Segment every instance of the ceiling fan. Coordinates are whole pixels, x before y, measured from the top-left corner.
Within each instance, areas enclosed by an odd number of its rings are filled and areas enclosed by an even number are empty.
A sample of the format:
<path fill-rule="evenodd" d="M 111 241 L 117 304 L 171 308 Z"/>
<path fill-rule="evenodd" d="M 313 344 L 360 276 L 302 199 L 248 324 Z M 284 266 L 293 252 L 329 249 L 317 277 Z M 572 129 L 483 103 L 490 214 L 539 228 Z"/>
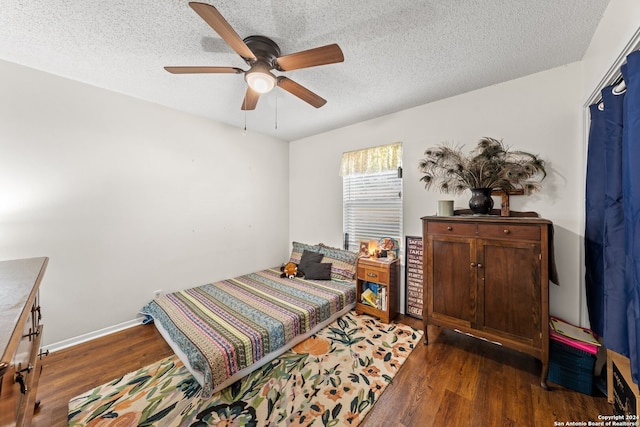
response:
<path fill-rule="evenodd" d="M 282 56 L 278 45 L 268 37 L 257 35 L 252 35 L 242 39 L 214 6 L 197 2 L 190 2 L 189 5 L 206 23 L 210 25 L 233 50 L 240 55 L 250 68 L 246 71 L 236 67 L 212 66 L 179 66 L 163 67 L 169 72 L 174 74 L 217 73 L 243 74 L 248 85 L 242 105 L 241 110 L 254 110 L 261 94 L 267 93 L 277 85 L 288 92 L 317 108 L 323 106 L 327 101 L 307 88 L 284 76 L 275 76 L 271 70 L 287 71 L 335 63 L 344 62 L 343 52 L 337 44 L 332 44 Z"/>

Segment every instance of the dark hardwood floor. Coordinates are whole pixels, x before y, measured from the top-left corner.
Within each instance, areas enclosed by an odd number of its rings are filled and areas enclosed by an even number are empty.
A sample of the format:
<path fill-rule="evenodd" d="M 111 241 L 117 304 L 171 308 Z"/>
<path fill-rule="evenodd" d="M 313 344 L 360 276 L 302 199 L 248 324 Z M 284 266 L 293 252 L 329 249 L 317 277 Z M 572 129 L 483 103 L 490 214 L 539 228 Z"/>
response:
<path fill-rule="evenodd" d="M 37 427 L 50 427 L 67 426 L 68 400 L 92 388 L 105 383 L 126 373 L 131 372 L 173 354 L 171 349 L 153 325 L 141 325 L 53 353 L 43 359 L 42 372 L 39 383 L 37 398 L 42 403 L 34 416 L 33 425 Z"/>
<path fill-rule="evenodd" d="M 612 415 L 612 408 L 604 396 L 588 396 L 550 383 L 551 390 L 545 391 L 539 385 L 540 363 L 529 356 L 454 332 L 429 326 L 429 345 L 419 344 L 363 422 L 362 426 L 426 427 L 433 426 L 523 426 L 552 427 L 557 422 L 598 421 L 598 415 Z M 68 400 L 92 388 L 172 354 L 171 350 L 152 325 L 142 325 L 54 353 L 44 359 L 38 394 L 41 405 L 34 418 L 34 427 L 66 426 Z M 399 321 L 421 329 L 421 320 L 400 316 Z"/>

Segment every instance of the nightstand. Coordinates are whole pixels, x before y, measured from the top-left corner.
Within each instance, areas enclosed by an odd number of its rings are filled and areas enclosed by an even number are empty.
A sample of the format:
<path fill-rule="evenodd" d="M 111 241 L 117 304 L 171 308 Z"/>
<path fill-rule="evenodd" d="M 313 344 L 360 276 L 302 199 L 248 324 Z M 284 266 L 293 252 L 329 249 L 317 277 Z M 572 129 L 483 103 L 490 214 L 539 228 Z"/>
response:
<path fill-rule="evenodd" d="M 398 259 L 379 258 L 359 258 L 357 264 L 356 289 L 356 312 L 360 314 L 365 313 L 379 318 L 382 322 L 389 323 L 397 316 L 398 310 L 399 284 L 399 266 L 400 264 Z"/>

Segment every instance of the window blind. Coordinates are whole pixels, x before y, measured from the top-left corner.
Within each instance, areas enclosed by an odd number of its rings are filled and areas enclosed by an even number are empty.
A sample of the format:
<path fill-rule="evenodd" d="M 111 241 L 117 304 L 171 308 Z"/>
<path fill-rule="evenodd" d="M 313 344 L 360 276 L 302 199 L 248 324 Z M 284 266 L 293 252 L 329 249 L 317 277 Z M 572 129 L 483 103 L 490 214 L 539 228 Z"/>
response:
<path fill-rule="evenodd" d="M 398 170 L 390 171 L 343 176 L 343 219 L 345 238 L 345 249 L 357 250 L 361 241 L 377 240 L 383 237 L 393 237 L 401 244 L 402 228 L 402 180 Z"/>

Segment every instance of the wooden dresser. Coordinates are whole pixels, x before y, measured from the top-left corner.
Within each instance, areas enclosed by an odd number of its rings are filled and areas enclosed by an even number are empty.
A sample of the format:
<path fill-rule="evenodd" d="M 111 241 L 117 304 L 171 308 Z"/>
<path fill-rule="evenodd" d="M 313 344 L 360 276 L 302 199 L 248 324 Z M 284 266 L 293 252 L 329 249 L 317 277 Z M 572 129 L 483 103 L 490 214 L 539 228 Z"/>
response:
<path fill-rule="evenodd" d="M 40 370 L 39 362 L 40 344 L 43 327 L 40 323 L 41 313 L 39 302 L 39 286 L 47 266 L 47 257 L 5 261 L 0 261 L 0 426 L 30 426 L 36 404 L 36 394 Z"/>
<path fill-rule="evenodd" d="M 546 389 L 549 353 L 548 306 L 549 262 L 549 221 L 538 218 L 487 216 L 455 216 L 447 217 L 429 216 L 423 218 L 423 266 L 424 288 L 423 315 L 425 344 L 428 344 L 427 325 L 431 324 L 452 329 L 507 347 L 529 354 L 542 362 L 541 386 Z"/>

